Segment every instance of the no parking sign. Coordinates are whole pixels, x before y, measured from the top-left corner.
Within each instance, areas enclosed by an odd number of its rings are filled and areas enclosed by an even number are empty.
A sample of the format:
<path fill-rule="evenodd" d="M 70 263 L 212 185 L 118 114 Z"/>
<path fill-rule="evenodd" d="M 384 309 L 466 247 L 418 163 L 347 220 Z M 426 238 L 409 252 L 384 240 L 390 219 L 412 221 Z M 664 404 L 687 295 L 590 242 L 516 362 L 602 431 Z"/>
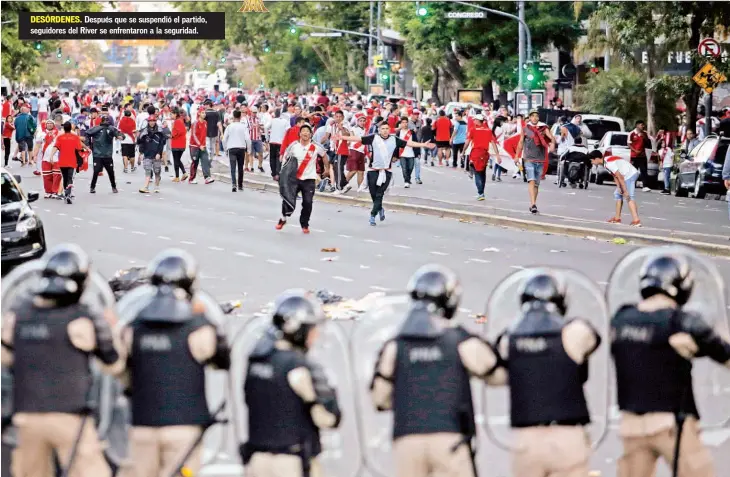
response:
<path fill-rule="evenodd" d="M 721 48 L 719 42 L 712 38 L 704 38 L 699 44 L 698 48 L 698 52 L 701 56 L 706 57 L 711 57 L 716 58 L 720 56 L 721 52 Z"/>

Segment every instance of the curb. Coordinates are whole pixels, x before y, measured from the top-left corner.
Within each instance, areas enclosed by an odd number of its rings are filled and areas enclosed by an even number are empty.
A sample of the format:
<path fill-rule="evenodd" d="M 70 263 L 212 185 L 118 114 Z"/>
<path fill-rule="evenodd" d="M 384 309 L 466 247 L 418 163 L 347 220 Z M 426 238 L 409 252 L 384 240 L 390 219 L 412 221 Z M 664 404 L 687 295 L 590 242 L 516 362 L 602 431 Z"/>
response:
<path fill-rule="evenodd" d="M 667 236 L 650 235 L 633 232 L 617 232 L 585 227 L 540 222 L 505 216 L 419 205 L 391 201 L 386 198 L 383 203 L 390 209 L 396 211 L 458 220 L 542 233 L 577 237 L 586 239 L 612 241 L 616 239 L 622 239 L 637 245 L 683 245 L 709 255 L 730 257 L 730 245 L 725 245 Z M 325 194 L 316 192 L 317 201 L 355 206 L 371 206 L 370 200 L 337 195 Z M 244 177 L 244 183 L 250 189 L 278 193 L 278 184 L 270 183 L 251 180 Z M 212 173 L 221 182 L 230 183 L 230 176 L 220 173 Z"/>

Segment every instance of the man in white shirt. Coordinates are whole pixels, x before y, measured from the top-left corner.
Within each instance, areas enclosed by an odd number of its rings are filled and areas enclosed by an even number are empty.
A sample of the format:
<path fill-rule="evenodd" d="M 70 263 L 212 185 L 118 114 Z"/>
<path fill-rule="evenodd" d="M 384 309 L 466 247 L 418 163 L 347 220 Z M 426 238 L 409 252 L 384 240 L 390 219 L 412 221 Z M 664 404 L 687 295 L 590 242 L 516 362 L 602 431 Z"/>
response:
<path fill-rule="evenodd" d="M 232 112 L 232 121 L 225 130 L 223 138 L 223 145 L 229 158 L 230 168 L 232 191 L 243 190 L 244 165 L 246 152 L 250 147 L 251 139 L 248 123 L 240 120 L 242 115 L 240 110 L 237 109 Z M 236 168 L 238 168 L 238 179 L 236 182 Z"/>
<path fill-rule="evenodd" d="M 364 176 L 366 159 L 366 146 L 360 142 L 349 144 L 349 154 L 347 160 L 347 169 L 346 180 L 347 184 L 342 193 L 347 193 L 352 187 L 348 184 L 356 174 L 357 176 L 358 193 L 363 189 Z M 351 129 L 353 135 L 362 137 L 366 135 L 365 128 L 367 118 L 364 114 L 356 118 L 356 124 Z"/>
<path fill-rule="evenodd" d="M 281 165 L 280 160 L 282 142 L 286 133 L 290 126 L 289 119 L 282 117 L 282 111 L 277 107 L 274 111 L 274 117 L 271 121 L 268 134 L 270 147 L 269 156 L 271 174 L 274 179 L 278 181 L 279 177 L 279 173 Z"/>
<path fill-rule="evenodd" d="M 292 143 L 284 153 L 284 161 L 281 168 L 279 186 L 282 199 L 282 216 L 276 226 L 276 230 L 281 230 L 295 210 L 297 193 L 301 193 L 301 204 L 300 225 L 304 234 L 309 234 L 309 222 L 311 215 L 317 175 L 316 165 L 318 156 L 324 157 L 326 153 L 323 148 L 312 142 L 312 129 L 310 125 L 304 123 L 299 129 L 299 140 Z"/>
<path fill-rule="evenodd" d="M 415 164 L 415 153 L 412 147 L 407 146 L 399 149 L 400 164 L 405 184 L 404 188 L 411 188 L 411 178 Z M 414 136 L 414 132 L 408 128 L 409 121 L 407 117 L 401 117 L 399 124 L 399 128 L 397 131 L 397 136 L 404 141 L 410 141 Z"/>
<path fill-rule="evenodd" d="M 614 156 L 602 157 L 602 152 L 595 150 L 590 153 L 590 155 L 593 165 L 601 165 L 612 174 L 617 187 L 614 193 L 614 197 L 616 201 L 615 216 L 608 220 L 609 223 L 621 223 L 621 216 L 624 199 L 628 202 L 629 209 L 633 220 L 630 225 L 632 226 L 641 227 L 641 222 L 639 218 L 637 206 L 635 200 L 635 194 L 636 182 L 639 176 L 639 170 L 628 161 L 618 156 Z"/>

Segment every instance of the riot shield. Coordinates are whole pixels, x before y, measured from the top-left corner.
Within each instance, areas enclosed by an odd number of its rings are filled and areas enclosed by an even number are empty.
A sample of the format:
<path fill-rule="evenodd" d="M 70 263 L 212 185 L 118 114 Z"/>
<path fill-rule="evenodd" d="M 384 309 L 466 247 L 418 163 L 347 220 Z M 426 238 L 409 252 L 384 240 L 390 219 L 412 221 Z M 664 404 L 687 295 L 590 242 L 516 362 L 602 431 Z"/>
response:
<path fill-rule="evenodd" d="M 550 273 L 565 285 L 567 309 L 565 319 L 581 318 L 591 323 L 601 337 L 602 343 L 589 360 L 589 378 L 584 387 L 592 422 L 587 428 L 591 436 L 593 448 L 597 447 L 607 435 L 610 392 L 610 351 L 608 314 L 602 293 L 596 284 L 581 273 L 570 269 L 546 267 L 521 270 L 510 275 L 497 285 L 491 294 L 487 304 L 484 334 L 490 342 L 494 343 L 497 337 L 504 331 L 514 326 L 521 317 L 520 293 L 526 281 L 540 273 Z M 484 416 L 483 425 L 486 432 L 496 445 L 507 450 L 511 449 L 510 441 L 509 396 L 509 388 L 488 386 L 485 391 L 483 412 Z"/>
<path fill-rule="evenodd" d="M 713 261 L 689 248 L 680 246 L 642 247 L 629 253 L 616 265 L 610 276 L 606 292 L 606 299 L 611 317 L 624 304 L 636 304 L 642 300 L 640 289 L 640 276 L 641 270 L 646 261 L 659 255 L 668 255 L 682 257 L 689 263 L 694 280 L 693 291 L 683 309 L 697 313 L 721 335 L 727 339 L 730 335 L 730 322 L 727 316 L 726 292 L 724 281 Z M 702 419 L 704 427 L 724 427 L 730 420 L 730 400 L 728 394 L 730 387 L 730 376 L 726 370 L 707 359 L 694 360 L 693 377 L 695 397 Z"/>
<path fill-rule="evenodd" d="M 338 429 L 321 431 L 322 452 L 318 458 L 325 475 L 352 477 L 359 475 L 361 463 L 360 448 L 353 394 L 354 390 L 352 382 L 347 337 L 339 324 L 333 321 L 329 321 L 319 326 L 320 334 L 313 348 L 309 351 L 308 356 L 323 367 L 331 384 L 335 387 L 343 418 Z M 238 332 L 232 341 L 231 367 L 233 406 L 232 404 L 233 429 L 236 443 L 245 443 L 248 439 L 248 418 L 244 395 L 244 386 L 248 364 L 248 357 L 257 343 L 267 332 L 271 332 L 271 317 L 267 315 L 253 318 Z"/>

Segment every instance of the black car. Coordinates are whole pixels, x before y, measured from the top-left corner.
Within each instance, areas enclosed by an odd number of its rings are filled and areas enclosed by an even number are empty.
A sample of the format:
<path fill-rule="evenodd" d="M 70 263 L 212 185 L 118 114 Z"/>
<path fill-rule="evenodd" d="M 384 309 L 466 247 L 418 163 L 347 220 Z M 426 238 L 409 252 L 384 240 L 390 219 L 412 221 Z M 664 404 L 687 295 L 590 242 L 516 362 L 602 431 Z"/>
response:
<path fill-rule="evenodd" d="M 0 177 L 2 193 L 1 218 L 2 242 L 1 258 L 2 262 L 2 276 L 5 276 L 13 268 L 22 263 L 41 257 L 46 252 L 46 243 L 43 225 L 40 219 L 28 203 L 38 200 L 39 196 L 37 192 L 24 193 L 18 184 L 21 180 L 20 176 L 13 176 L 4 169 L 0 168 Z"/>
<path fill-rule="evenodd" d="M 682 154 L 682 159 L 677 168 L 677 175 L 673 185 L 674 196 L 685 197 L 689 194 L 696 198 L 704 198 L 707 193 L 724 195 L 726 191 L 722 177 L 722 169 L 729 152 L 730 138 L 709 135 L 690 151 L 688 155 Z"/>

